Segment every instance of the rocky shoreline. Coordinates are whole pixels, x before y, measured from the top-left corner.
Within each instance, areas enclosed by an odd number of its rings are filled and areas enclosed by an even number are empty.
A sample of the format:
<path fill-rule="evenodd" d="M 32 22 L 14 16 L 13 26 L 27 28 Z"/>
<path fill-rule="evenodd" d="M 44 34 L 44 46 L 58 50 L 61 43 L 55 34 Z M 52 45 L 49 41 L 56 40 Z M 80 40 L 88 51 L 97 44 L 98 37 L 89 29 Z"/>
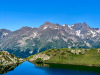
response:
<path fill-rule="evenodd" d="M 20 63 L 24 61 L 22 58 L 19 58 L 14 55 L 9 53 L 10 52 L 4 51 L 0 51 L 0 66 L 5 66 L 9 65 L 16 64 Z"/>

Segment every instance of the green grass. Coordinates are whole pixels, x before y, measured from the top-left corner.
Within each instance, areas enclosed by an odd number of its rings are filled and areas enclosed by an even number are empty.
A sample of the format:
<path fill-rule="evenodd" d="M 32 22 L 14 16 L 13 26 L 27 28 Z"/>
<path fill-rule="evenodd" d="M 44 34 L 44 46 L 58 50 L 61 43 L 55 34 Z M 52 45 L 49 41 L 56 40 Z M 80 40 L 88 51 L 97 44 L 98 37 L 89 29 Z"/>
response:
<path fill-rule="evenodd" d="M 97 49 L 86 49 L 84 54 L 82 54 L 80 53 L 79 55 L 71 53 L 71 50 L 75 50 L 75 49 L 71 49 L 64 48 L 60 49 L 53 49 L 47 50 L 43 52 L 40 53 L 45 53 L 47 55 L 52 57 L 50 59 L 45 62 L 47 63 L 51 63 L 64 64 L 68 64 L 83 65 L 98 66 L 100 66 L 100 52 L 97 52 Z M 28 58 L 32 58 L 34 56 L 31 56 Z M 81 49 L 76 49 L 77 50 L 83 50 Z"/>

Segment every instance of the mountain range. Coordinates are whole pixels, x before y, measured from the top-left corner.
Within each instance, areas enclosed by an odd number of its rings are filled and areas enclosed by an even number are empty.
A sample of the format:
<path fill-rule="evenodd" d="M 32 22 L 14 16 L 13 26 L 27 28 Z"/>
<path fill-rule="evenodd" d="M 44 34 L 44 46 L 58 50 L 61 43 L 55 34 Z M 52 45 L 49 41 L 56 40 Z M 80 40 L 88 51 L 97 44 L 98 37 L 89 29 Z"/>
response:
<path fill-rule="evenodd" d="M 61 25 L 48 22 L 46 22 L 38 28 L 30 27 L 23 27 L 20 29 L 15 31 L 11 31 L 6 29 L 0 29 L 0 50 L 3 51 L 1 50 L 7 51 L 13 54 L 14 54 L 19 57 L 23 57 L 24 58 L 37 53 L 44 51 L 48 49 L 57 48 L 100 48 L 100 29 L 98 28 L 92 28 L 84 22 L 85 23 L 76 23 L 72 25 L 66 25 L 68 24 Z"/>

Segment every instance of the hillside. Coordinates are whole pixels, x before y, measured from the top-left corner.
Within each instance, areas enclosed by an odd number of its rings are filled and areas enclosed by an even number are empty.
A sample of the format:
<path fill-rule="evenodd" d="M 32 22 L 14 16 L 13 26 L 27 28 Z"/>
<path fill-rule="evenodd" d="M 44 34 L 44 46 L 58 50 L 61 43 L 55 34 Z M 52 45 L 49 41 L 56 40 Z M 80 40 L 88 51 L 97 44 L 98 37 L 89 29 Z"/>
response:
<path fill-rule="evenodd" d="M 23 27 L 20 29 L 15 31 L 11 31 L 4 29 L 0 29 L 0 50 L 4 50 L 9 52 L 9 53 L 13 54 L 18 57 L 22 57 L 25 58 L 31 55 L 44 51 L 48 49 L 59 48 L 100 48 L 100 29 L 98 28 L 92 28 L 87 24 L 85 22 L 83 23 L 76 23 L 71 25 L 63 24 L 65 25 L 56 24 L 48 22 L 46 22 L 39 27 L 40 28 L 29 27 L 25 26 L 27 27 Z"/>
<path fill-rule="evenodd" d="M 3 66 L 15 64 L 22 62 L 23 62 L 23 59 L 19 58 L 14 55 L 9 53 L 6 51 L 0 51 L 0 66 Z"/>
<path fill-rule="evenodd" d="M 38 62 L 39 61 L 40 62 L 41 61 L 45 63 L 50 63 L 65 64 L 79 65 L 94 66 L 100 66 L 100 49 L 71 49 L 64 48 L 60 49 L 53 49 L 47 50 L 43 52 L 33 55 L 27 58 L 29 61 L 34 62 Z"/>

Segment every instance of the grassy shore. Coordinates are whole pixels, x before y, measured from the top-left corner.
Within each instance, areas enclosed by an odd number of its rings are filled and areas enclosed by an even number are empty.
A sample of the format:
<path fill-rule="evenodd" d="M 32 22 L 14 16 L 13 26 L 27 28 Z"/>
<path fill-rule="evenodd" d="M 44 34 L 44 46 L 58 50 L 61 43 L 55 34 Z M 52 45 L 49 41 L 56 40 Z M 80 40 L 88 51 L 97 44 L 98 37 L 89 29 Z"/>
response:
<path fill-rule="evenodd" d="M 100 51 L 99 53 L 98 49 L 70 49 L 65 48 L 61 49 L 53 49 L 47 50 L 43 52 L 39 53 L 40 54 L 45 54 L 51 57 L 50 58 L 49 60 L 46 60 L 43 62 L 47 63 L 51 63 L 62 64 L 66 64 L 79 65 L 94 66 L 99 66 L 100 68 Z M 28 59 L 32 59 L 35 55 L 28 57 Z"/>

